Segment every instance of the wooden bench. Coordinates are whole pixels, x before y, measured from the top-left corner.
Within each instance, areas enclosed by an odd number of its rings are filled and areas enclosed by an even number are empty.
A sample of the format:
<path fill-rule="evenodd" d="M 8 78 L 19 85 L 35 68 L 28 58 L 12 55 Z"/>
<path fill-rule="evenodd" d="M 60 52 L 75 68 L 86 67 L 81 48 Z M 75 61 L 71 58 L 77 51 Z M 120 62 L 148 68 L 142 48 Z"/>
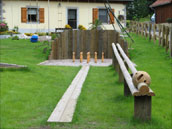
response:
<path fill-rule="evenodd" d="M 134 118 L 136 118 L 144 120 L 150 120 L 151 118 L 151 97 L 156 95 L 154 93 L 148 86 L 149 89 L 148 92 L 144 93 L 140 92 L 135 86 L 132 79 L 132 75 L 134 75 L 137 71 L 130 59 L 127 56 L 124 52 L 119 43 L 116 44 L 112 43 L 113 55 L 113 65 L 116 71 L 117 71 L 119 75 L 119 79 L 120 81 L 123 77 L 124 83 L 124 96 L 130 96 L 130 95 L 134 96 Z M 128 67 L 131 71 L 132 73 L 131 75 L 128 71 Z"/>

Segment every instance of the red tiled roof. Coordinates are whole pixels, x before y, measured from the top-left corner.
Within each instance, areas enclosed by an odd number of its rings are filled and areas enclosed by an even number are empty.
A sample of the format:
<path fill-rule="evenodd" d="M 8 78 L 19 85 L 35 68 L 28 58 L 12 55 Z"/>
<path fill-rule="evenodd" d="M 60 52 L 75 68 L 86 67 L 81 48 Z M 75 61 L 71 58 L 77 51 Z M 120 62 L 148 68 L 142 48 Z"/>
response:
<path fill-rule="evenodd" d="M 155 7 L 164 5 L 172 3 L 172 0 L 157 0 L 157 1 L 153 3 L 150 7 Z"/>

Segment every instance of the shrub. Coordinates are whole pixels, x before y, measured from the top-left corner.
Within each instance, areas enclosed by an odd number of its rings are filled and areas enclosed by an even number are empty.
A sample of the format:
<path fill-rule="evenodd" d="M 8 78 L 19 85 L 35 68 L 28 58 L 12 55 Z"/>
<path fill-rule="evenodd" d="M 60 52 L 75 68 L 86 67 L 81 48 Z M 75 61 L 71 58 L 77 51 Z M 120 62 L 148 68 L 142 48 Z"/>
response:
<path fill-rule="evenodd" d="M 65 24 L 65 28 L 69 29 L 73 29 L 72 28 L 68 23 L 66 26 Z"/>
<path fill-rule="evenodd" d="M 53 40 L 58 37 L 58 35 L 54 33 L 55 34 L 51 34 L 51 39 Z"/>
<path fill-rule="evenodd" d="M 0 32 L 8 31 L 8 28 L 7 23 L 6 23 L 2 21 L 0 21 Z"/>
<path fill-rule="evenodd" d="M 87 30 L 83 25 L 79 25 L 78 28 L 80 30 Z"/>
<path fill-rule="evenodd" d="M 34 34 L 37 34 L 39 36 L 45 36 L 47 34 L 43 32 L 37 32 Z"/>
<path fill-rule="evenodd" d="M 23 33 L 27 36 L 31 36 L 35 34 L 32 33 Z"/>
<path fill-rule="evenodd" d="M 172 23 L 172 18 L 169 18 L 166 20 L 168 23 Z"/>
<path fill-rule="evenodd" d="M 14 36 L 13 38 L 12 36 L 12 40 L 19 40 L 19 37 L 18 36 Z"/>

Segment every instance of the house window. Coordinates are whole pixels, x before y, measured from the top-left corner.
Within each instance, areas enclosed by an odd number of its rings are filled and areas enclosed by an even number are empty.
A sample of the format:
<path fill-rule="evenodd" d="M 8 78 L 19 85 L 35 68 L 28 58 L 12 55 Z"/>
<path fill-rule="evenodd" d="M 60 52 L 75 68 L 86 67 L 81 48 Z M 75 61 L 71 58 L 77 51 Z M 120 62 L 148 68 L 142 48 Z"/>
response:
<path fill-rule="evenodd" d="M 29 22 L 38 22 L 39 21 L 38 17 L 39 19 L 39 12 L 38 8 L 28 8 L 27 11 L 27 15 L 28 19 L 27 17 L 28 21 Z"/>
<path fill-rule="evenodd" d="M 108 23 L 108 15 L 106 9 L 99 9 L 99 20 L 103 23 Z"/>
<path fill-rule="evenodd" d="M 77 9 L 68 9 L 68 24 L 74 29 L 78 28 L 77 27 Z"/>

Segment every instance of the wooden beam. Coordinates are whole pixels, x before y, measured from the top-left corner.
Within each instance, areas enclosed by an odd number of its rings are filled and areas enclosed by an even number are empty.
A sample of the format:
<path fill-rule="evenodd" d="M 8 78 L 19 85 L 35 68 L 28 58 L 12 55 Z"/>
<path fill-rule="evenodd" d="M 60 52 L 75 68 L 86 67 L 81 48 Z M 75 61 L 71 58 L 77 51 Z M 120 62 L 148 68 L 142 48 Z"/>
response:
<path fill-rule="evenodd" d="M 151 96 L 135 96 L 134 99 L 134 117 L 138 119 L 140 119 L 144 121 L 149 120 L 151 120 Z"/>
<path fill-rule="evenodd" d="M 139 92 L 135 87 L 132 81 L 132 79 L 129 73 L 128 74 L 128 70 L 127 70 L 123 61 L 118 53 L 118 52 L 114 43 L 112 43 L 112 47 L 115 54 L 116 59 L 117 59 L 122 72 L 125 79 L 128 85 L 132 95 L 134 96 L 138 96 L 139 94 Z"/>

